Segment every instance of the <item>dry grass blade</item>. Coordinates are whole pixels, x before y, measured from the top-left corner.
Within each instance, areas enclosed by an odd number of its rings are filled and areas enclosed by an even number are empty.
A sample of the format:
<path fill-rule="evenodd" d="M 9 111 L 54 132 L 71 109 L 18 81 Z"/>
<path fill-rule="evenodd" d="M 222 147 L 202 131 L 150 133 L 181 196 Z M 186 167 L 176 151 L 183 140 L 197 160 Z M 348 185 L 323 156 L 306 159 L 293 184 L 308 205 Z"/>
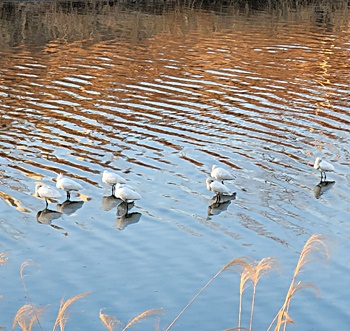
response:
<path fill-rule="evenodd" d="M 30 260 L 28 260 L 26 261 L 21 264 L 20 271 L 20 276 L 23 281 L 24 275 L 23 276 L 24 269 L 28 266 L 37 266 L 38 268 L 38 263 L 37 265 L 34 261 Z"/>
<path fill-rule="evenodd" d="M 228 270 L 229 269 L 234 266 L 240 266 L 244 268 L 248 268 L 251 266 L 243 259 L 245 258 L 237 258 L 230 261 L 213 276 L 200 290 L 189 302 L 175 318 L 171 323 L 164 331 L 168 331 L 176 322 L 180 317 L 188 308 L 197 298 L 212 282 L 215 279 L 223 272 Z"/>
<path fill-rule="evenodd" d="M 120 326 L 121 324 L 121 322 L 119 320 L 112 316 L 105 314 L 102 313 L 102 309 L 101 308 L 99 315 L 101 321 L 104 325 L 109 331 L 113 331 L 115 327 Z"/>
<path fill-rule="evenodd" d="M 318 254 L 322 256 L 320 257 L 325 257 L 328 259 L 330 256 L 328 245 L 326 244 L 322 235 L 318 234 L 313 234 L 308 240 L 305 244 L 300 254 L 299 260 L 294 273 L 295 275 L 299 273 L 301 271 L 302 267 L 309 263 L 310 262 L 317 259 L 314 253 L 320 253 Z"/>
<path fill-rule="evenodd" d="M 317 287 L 309 283 L 305 284 L 299 281 L 296 285 L 295 283 L 298 275 L 301 271 L 303 266 L 312 261 L 316 259 L 314 252 L 315 253 L 319 253 L 322 257 L 326 257 L 328 259 L 330 255 L 329 251 L 328 246 L 325 242 L 323 237 L 319 234 L 314 234 L 308 239 L 303 248 L 300 254 L 298 262 L 295 268 L 292 280 L 289 288 L 287 292 L 285 300 L 282 306 L 266 331 L 269 331 L 277 319 L 275 331 L 279 331 L 283 325 L 286 330 L 286 326 L 290 318 L 288 314 L 292 297 L 297 290 L 301 289 L 306 287 L 315 289 L 317 294 Z"/>
<path fill-rule="evenodd" d="M 68 307 L 77 300 L 82 298 L 88 295 L 89 293 L 90 292 L 86 292 L 77 295 L 71 298 L 66 301 L 61 300 L 61 302 L 57 317 L 54 325 L 53 330 L 54 331 L 59 324 L 60 326 L 60 330 L 63 331 L 66 323 L 68 319 L 67 311 L 66 313 Z"/>
<path fill-rule="evenodd" d="M 13 324 L 12 326 L 12 330 L 14 330 L 17 324 L 18 324 L 22 331 L 28 331 L 32 330 L 34 323 L 39 321 L 39 317 L 43 314 L 45 308 L 43 307 L 36 307 L 32 305 L 23 305 L 17 312 L 14 318 Z"/>
<path fill-rule="evenodd" d="M 238 328 L 242 327 L 241 326 L 242 305 L 242 301 L 243 293 L 247 287 L 248 281 L 251 281 L 253 285 L 253 290 L 251 307 L 250 326 L 250 331 L 252 328 L 252 322 L 254 311 L 255 300 L 256 292 L 256 288 L 259 281 L 261 277 L 272 270 L 276 268 L 277 260 L 268 256 L 267 258 L 264 258 L 258 262 L 255 261 L 250 263 L 249 266 L 245 266 L 241 273 L 240 286 L 239 310 L 238 321 Z"/>
<path fill-rule="evenodd" d="M 133 319 L 126 325 L 122 331 L 126 330 L 127 329 L 134 324 L 147 317 L 154 314 L 160 314 L 163 310 L 163 308 L 157 308 L 155 309 L 151 309 L 144 312 L 137 316 Z"/>

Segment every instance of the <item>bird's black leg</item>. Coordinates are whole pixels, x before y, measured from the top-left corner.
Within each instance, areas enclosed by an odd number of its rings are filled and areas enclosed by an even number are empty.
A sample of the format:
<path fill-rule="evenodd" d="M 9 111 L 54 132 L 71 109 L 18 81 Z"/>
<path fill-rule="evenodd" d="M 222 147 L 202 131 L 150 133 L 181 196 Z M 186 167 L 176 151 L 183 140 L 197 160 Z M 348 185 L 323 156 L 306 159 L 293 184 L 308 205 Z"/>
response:
<path fill-rule="evenodd" d="M 67 191 L 67 200 L 70 200 L 70 193 L 71 192 Z"/>
<path fill-rule="evenodd" d="M 326 172 L 324 172 L 324 179 L 326 182 Z"/>
<path fill-rule="evenodd" d="M 49 208 L 48 207 L 48 202 L 46 198 L 45 200 L 46 204 L 45 209 Z"/>
<path fill-rule="evenodd" d="M 112 194 L 114 197 L 115 189 L 115 184 L 113 184 L 112 187 Z"/>

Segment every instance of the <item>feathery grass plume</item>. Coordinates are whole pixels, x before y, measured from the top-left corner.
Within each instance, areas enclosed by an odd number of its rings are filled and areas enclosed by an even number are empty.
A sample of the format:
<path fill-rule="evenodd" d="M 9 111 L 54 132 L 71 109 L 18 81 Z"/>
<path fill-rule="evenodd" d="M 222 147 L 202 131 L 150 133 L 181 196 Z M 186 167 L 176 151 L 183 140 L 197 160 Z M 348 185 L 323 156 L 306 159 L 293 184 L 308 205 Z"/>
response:
<path fill-rule="evenodd" d="M 45 307 L 37 307 L 30 304 L 31 305 L 25 305 L 20 308 L 15 315 L 12 327 L 12 330 L 14 330 L 17 324 L 21 329 L 23 331 L 31 331 L 35 322 L 39 322 L 39 317 L 43 314 Z"/>
<path fill-rule="evenodd" d="M 251 307 L 250 320 L 250 324 L 249 329 L 252 330 L 252 325 L 254 310 L 255 301 L 256 293 L 256 288 L 259 281 L 261 277 L 275 268 L 277 264 L 277 260 L 271 257 L 267 257 L 257 262 L 257 261 L 252 262 L 249 266 L 244 268 L 241 273 L 240 292 L 240 299 L 239 320 L 238 327 L 241 327 L 240 322 L 241 324 L 242 300 L 243 293 L 246 288 L 247 281 L 250 281 L 253 285 L 253 289 Z"/>
<path fill-rule="evenodd" d="M 62 298 L 61 302 L 57 317 L 53 328 L 53 331 L 55 331 L 58 325 L 60 325 L 60 331 L 64 331 L 65 327 L 65 325 L 68 319 L 68 315 L 66 311 L 69 306 L 77 300 L 82 298 L 90 294 L 89 292 L 85 292 L 72 297 L 66 301 L 65 302 Z"/>
<path fill-rule="evenodd" d="M 119 320 L 112 316 L 105 314 L 102 313 L 102 309 L 100 309 L 99 316 L 100 319 L 103 324 L 108 330 L 109 331 L 113 331 L 115 327 L 117 327 L 121 325 L 122 324 Z"/>
<path fill-rule="evenodd" d="M 134 324 L 147 317 L 150 315 L 156 314 L 160 314 L 163 310 L 163 308 L 157 308 L 155 309 L 151 309 L 144 312 L 140 314 L 133 319 L 124 327 L 122 331 L 124 331 Z"/>
<path fill-rule="evenodd" d="M 28 266 L 36 266 L 38 267 L 39 265 L 35 263 L 35 262 L 31 260 L 28 260 L 26 261 L 21 264 L 20 271 L 20 277 L 22 280 L 22 282 L 25 276 L 23 273 L 25 268 Z"/>
<path fill-rule="evenodd" d="M 170 324 L 165 330 L 166 331 L 170 330 L 171 328 L 181 316 L 188 308 L 197 298 L 213 281 L 215 279 L 223 272 L 228 270 L 229 269 L 234 266 L 240 266 L 244 268 L 248 268 L 250 267 L 249 263 L 244 260 L 244 258 L 235 258 L 230 261 L 215 274 L 199 291 L 189 302 L 181 311 Z"/>
<path fill-rule="evenodd" d="M 289 315 L 290 302 L 294 293 L 300 289 L 308 287 L 317 290 L 316 286 L 309 283 L 303 283 L 300 281 L 296 284 L 296 279 L 299 274 L 304 266 L 310 262 L 318 258 L 322 257 L 328 259 L 330 255 L 328 247 L 322 235 L 318 234 L 314 234 L 308 239 L 303 248 L 300 254 L 299 259 L 294 271 L 290 286 L 287 292 L 284 303 L 266 331 L 269 331 L 276 321 L 275 331 L 279 331 L 283 324 L 283 330 L 286 330 L 287 324 L 293 321 Z"/>
<path fill-rule="evenodd" d="M 27 297 L 29 300 L 33 309 L 32 313 L 34 314 L 38 311 L 35 309 L 34 310 L 35 306 L 33 304 L 31 297 L 24 281 L 24 277 L 25 277 L 24 273 L 24 269 L 28 266 L 34 266 L 38 267 L 39 265 L 35 263 L 35 262 L 31 260 L 27 260 L 21 264 L 20 271 L 20 276 L 23 288 L 24 288 L 24 292 L 26 293 Z M 36 316 L 36 320 L 39 326 L 40 330 L 43 330 L 41 325 L 40 322 L 39 318 L 42 314 L 41 312 L 40 315 Z"/>

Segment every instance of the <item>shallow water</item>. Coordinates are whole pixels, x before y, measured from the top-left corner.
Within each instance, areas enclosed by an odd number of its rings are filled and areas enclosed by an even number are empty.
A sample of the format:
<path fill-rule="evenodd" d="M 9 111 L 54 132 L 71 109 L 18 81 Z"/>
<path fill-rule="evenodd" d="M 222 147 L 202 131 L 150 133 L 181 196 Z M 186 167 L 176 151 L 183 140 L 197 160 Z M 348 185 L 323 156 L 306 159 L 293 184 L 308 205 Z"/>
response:
<path fill-rule="evenodd" d="M 17 7 L 3 7 L 1 16 L 0 97 L 1 125 L 0 184 L 0 251 L 8 253 L 8 263 L 1 267 L 0 324 L 10 329 L 17 309 L 29 302 L 47 307 L 40 321 L 44 330 L 52 328 L 61 299 L 85 292 L 91 293 L 72 305 L 67 328 L 74 330 L 104 330 L 97 314 L 100 310 L 119 319 L 124 325 L 136 315 L 148 309 L 163 307 L 164 311 L 160 318 L 160 329 L 164 329 L 205 283 L 231 259 L 245 255 L 255 259 L 271 256 L 280 259 L 280 270 L 262 278 L 258 288 L 253 330 L 266 330 L 282 303 L 303 245 L 313 233 L 323 234 L 332 246 L 329 264 L 312 262 L 299 279 L 319 286 L 320 293 L 317 299 L 311 290 L 299 291 L 292 302 L 291 316 L 296 324 L 287 327 L 292 330 L 346 330 L 348 325 L 347 297 L 349 220 L 349 141 L 350 137 L 349 68 L 350 48 L 348 11 L 309 7 L 288 12 L 264 11 L 167 9 L 157 12 L 102 6 L 95 8 L 63 8 L 56 4 L 23 4 L 19 20 Z M 220 330 L 237 326 L 239 276 L 237 272 L 225 272 L 217 278 L 174 325 L 173 330 Z M 84 188 L 80 195 L 74 195 L 75 204 L 51 203 L 47 212 L 44 201 L 34 197 L 35 183 L 40 182 L 53 186 L 60 171 L 78 181 Z M 104 169 L 118 170 L 142 196 L 125 219 L 120 203 L 109 197 L 111 189 L 100 181 Z M 237 195 L 236 199 L 220 205 L 213 204 L 212 195 L 204 185 L 213 163 L 230 169 L 237 179 L 226 183 Z M 320 175 L 312 166 L 316 156 L 322 156 L 335 166 L 336 172 L 326 175 L 330 185 L 319 185 Z M 134 325 L 133 329 L 154 329 L 155 318 L 150 318 Z M 20 266 L 27 259 L 37 263 L 24 269 L 26 290 L 21 283 Z M 249 287 L 247 291 L 243 319 L 245 328 L 249 326 Z"/>

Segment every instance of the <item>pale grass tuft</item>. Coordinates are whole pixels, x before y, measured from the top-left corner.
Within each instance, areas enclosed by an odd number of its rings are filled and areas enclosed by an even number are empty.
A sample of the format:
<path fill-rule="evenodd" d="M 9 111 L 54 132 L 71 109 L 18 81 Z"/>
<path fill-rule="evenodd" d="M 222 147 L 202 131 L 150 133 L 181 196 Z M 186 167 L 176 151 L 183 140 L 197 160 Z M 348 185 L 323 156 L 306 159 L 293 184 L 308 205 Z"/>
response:
<path fill-rule="evenodd" d="M 154 309 L 151 309 L 144 312 L 140 314 L 133 319 L 126 325 L 122 331 L 124 331 L 134 324 L 140 321 L 140 320 L 145 318 L 149 316 L 149 315 L 158 314 L 162 313 L 163 309 L 164 308 L 158 308 Z"/>
<path fill-rule="evenodd" d="M 33 320 L 35 316 L 35 322 L 36 320 L 38 324 L 41 331 L 42 330 L 42 326 L 41 326 L 39 318 L 42 314 L 42 312 L 35 307 L 32 302 L 31 297 L 27 289 L 24 279 L 25 275 L 24 274 L 24 269 L 28 266 L 38 266 L 35 262 L 31 260 L 27 260 L 21 264 L 20 271 L 20 276 L 23 287 L 26 294 L 31 304 L 30 306 L 34 308 L 33 309 L 31 313 L 33 314 Z M 28 313 L 30 309 L 28 307 Z M 16 319 L 16 317 L 14 321 L 15 323 Z M 38 315 L 36 315 L 37 313 L 38 311 Z M 32 328 L 28 329 L 31 330 L 31 329 Z"/>
<path fill-rule="evenodd" d="M 100 309 L 99 315 L 100 319 L 105 327 L 110 331 L 113 331 L 115 327 L 117 327 L 121 325 L 122 324 L 119 320 L 112 316 L 105 314 L 102 313 L 102 309 Z"/>
<path fill-rule="evenodd" d="M 310 262 L 321 257 L 328 259 L 330 256 L 328 245 L 326 244 L 322 235 L 318 234 L 313 234 L 307 241 L 304 246 L 302 250 L 297 264 L 294 271 L 290 286 L 287 292 L 284 303 L 266 331 L 269 331 L 276 321 L 276 326 L 274 330 L 279 331 L 283 325 L 283 330 L 286 330 L 287 323 L 291 323 L 292 320 L 289 315 L 289 310 L 292 297 L 297 290 L 304 288 L 313 288 L 317 292 L 317 287 L 312 284 L 308 283 L 303 283 L 300 281 L 296 284 L 296 279 L 299 274 L 304 266 Z"/>
<path fill-rule="evenodd" d="M 56 330 L 57 326 L 59 325 L 61 331 L 64 331 L 65 327 L 65 325 L 68 319 L 68 315 L 66 311 L 69 306 L 77 300 L 82 298 L 90 294 L 89 292 L 85 292 L 77 295 L 65 301 L 62 298 L 61 302 L 57 317 L 52 331 Z"/>
<path fill-rule="evenodd" d="M 38 307 L 31 305 L 23 305 L 17 312 L 14 318 L 13 324 L 12 326 L 12 330 L 14 330 L 17 324 L 21 329 L 23 331 L 31 331 L 35 322 L 39 322 L 39 317 L 43 314 L 45 307 Z"/>
<path fill-rule="evenodd" d="M 24 270 L 27 266 L 34 266 L 38 267 L 39 265 L 35 263 L 35 262 L 31 260 L 28 260 L 26 261 L 21 264 L 20 271 L 20 276 L 22 280 L 24 279 L 25 275 L 23 274 Z"/>
<path fill-rule="evenodd" d="M 238 328 L 242 327 L 241 326 L 242 304 L 243 293 L 247 286 L 249 280 L 253 285 L 253 289 L 251 307 L 250 321 L 250 325 L 249 329 L 252 330 L 252 324 L 254 312 L 256 292 L 256 288 L 259 281 L 261 277 L 269 272 L 274 269 L 276 269 L 277 264 L 277 260 L 271 257 L 267 257 L 259 261 L 250 262 L 249 266 L 245 266 L 241 273 L 240 288 L 239 308 L 238 323 Z"/>

